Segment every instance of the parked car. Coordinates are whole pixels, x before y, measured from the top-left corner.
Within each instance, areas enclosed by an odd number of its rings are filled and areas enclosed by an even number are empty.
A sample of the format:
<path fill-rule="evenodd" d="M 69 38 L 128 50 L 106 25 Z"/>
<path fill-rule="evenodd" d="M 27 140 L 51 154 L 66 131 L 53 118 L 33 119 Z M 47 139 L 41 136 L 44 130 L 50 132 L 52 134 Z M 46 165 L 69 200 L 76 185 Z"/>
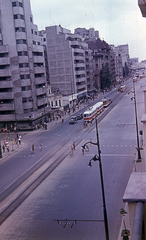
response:
<path fill-rule="evenodd" d="M 73 124 L 77 123 L 77 116 L 72 116 L 70 122 L 69 120 L 69 124 Z"/>
<path fill-rule="evenodd" d="M 77 120 L 81 120 L 83 118 L 83 114 L 81 113 L 77 115 Z"/>

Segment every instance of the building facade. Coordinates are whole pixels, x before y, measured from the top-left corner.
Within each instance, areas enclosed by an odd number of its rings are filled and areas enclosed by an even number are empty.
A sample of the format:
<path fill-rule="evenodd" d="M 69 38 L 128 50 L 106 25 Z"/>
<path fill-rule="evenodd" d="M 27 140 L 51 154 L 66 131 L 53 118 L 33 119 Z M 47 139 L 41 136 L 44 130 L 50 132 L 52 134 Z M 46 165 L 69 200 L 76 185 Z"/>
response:
<path fill-rule="evenodd" d="M 88 49 L 88 45 L 82 41 L 81 36 L 75 34 L 71 34 L 71 31 L 60 26 L 52 26 L 50 27 L 46 27 L 46 44 L 48 60 L 49 70 L 50 84 L 52 88 L 59 88 L 61 92 L 64 96 L 77 95 L 77 98 L 79 98 L 86 94 L 87 94 L 87 84 L 86 69 L 86 65 L 85 50 Z"/>
<path fill-rule="evenodd" d="M 0 19 L 0 126 L 11 129 L 16 128 L 27 127 L 31 127 L 44 113 L 48 111 L 48 101 L 47 94 L 45 66 L 43 46 L 40 45 L 41 40 L 36 26 L 33 22 L 33 17 L 31 11 L 30 0 L 0 0 L 0 8 L 1 12 Z"/>

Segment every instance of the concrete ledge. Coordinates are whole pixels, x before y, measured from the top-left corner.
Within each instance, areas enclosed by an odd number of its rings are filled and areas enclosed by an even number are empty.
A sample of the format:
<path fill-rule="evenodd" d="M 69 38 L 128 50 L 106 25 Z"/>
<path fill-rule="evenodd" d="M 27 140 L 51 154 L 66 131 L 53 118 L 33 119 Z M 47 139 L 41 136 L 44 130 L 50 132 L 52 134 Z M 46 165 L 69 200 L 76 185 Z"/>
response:
<path fill-rule="evenodd" d="M 123 202 L 129 202 L 127 203 L 134 202 L 138 202 L 138 201 L 142 202 L 146 202 L 146 172 L 133 172 L 130 177 L 123 197 Z"/>

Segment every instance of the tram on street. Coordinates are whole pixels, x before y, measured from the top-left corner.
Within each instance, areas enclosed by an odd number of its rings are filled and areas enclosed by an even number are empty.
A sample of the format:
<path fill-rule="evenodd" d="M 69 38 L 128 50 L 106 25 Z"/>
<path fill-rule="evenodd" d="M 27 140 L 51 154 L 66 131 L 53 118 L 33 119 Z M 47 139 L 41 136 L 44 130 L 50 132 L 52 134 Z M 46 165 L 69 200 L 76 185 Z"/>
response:
<path fill-rule="evenodd" d="M 121 87 L 120 85 L 120 92 L 124 92 L 126 89 L 126 85 L 122 85 Z"/>
<path fill-rule="evenodd" d="M 96 116 L 102 112 L 104 108 L 103 103 L 104 102 L 97 102 L 97 103 L 84 112 L 84 122 L 91 122 Z"/>
<path fill-rule="evenodd" d="M 106 97 L 102 99 L 103 105 L 105 107 L 106 107 L 113 102 L 112 101 L 110 98 Z"/>

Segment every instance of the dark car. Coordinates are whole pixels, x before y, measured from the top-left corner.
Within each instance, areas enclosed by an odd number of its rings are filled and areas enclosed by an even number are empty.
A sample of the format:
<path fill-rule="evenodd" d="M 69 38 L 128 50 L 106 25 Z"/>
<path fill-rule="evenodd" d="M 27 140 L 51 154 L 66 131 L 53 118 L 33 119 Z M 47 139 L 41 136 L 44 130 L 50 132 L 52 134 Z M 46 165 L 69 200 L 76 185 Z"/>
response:
<path fill-rule="evenodd" d="M 77 120 L 81 120 L 83 118 L 83 114 L 81 113 L 77 115 Z"/>
<path fill-rule="evenodd" d="M 77 123 L 77 117 L 76 116 L 72 116 L 70 122 L 69 120 L 69 124 L 73 124 Z"/>

